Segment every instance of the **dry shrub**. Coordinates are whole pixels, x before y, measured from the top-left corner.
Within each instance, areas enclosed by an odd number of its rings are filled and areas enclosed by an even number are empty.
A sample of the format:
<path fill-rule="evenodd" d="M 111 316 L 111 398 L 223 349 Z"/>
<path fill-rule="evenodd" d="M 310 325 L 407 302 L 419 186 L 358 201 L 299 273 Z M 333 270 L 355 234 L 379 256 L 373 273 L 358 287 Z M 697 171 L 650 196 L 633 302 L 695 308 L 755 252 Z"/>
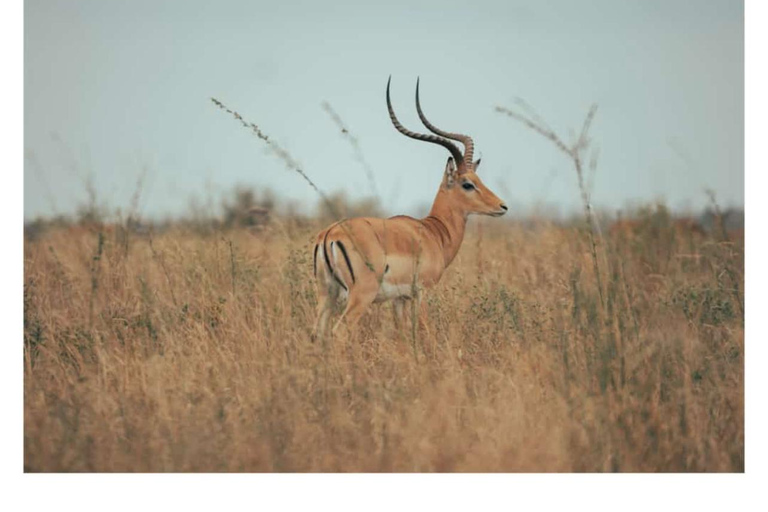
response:
<path fill-rule="evenodd" d="M 175 230 L 122 243 L 114 233 L 51 229 L 25 241 L 24 333 L 24 458 L 26 471 L 744 471 L 744 322 L 729 274 L 743 291 L 743 242 L 723 242 L 708 236 L 682 237 L 652 224 L 628 238 L 607 238 L 602 307 L 587 233 L 540 222 L 531 227 L 498 221 L 472 221 L 464 246 L 438 287 L 427 297 L 432 329 L 415 340 L 394 331 L 388 307 L 372 308 L 358 333 L 340 335 L 325 345 L 309 343 L 316 305 L 310 242 L 319 226 L 294 225 L 277 219 L 256 235 L 240 228 L 208 236 Z"/>

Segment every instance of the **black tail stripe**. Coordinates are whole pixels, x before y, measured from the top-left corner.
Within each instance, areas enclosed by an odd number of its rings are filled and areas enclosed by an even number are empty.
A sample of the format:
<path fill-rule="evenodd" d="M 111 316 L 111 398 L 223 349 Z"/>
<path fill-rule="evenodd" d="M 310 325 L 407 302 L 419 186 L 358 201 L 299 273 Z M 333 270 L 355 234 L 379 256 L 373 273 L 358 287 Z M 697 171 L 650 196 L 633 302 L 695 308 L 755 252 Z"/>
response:
<path fill-rule="evenodd" d="M 331 274 L 333 274 L 333 272 L 328 255 L 327 246 L 327 241 L 328 233 L 329 229 L 325 234 L 323 241 L 323 249 L 324 249 L 323 253 L 326 264 L 328 269 Z"/>
<path fill-rule="evenodd" d="M 355 276 L 348 255 L 344 246 L 341 241 L 336 241 L 337 244 L 341 250 L 351 275 L 353 283 L 355 283 Z"/>
<path fill-rule="evenodd" d="M 314 248 L 313 263 L 313 273 L 316 278 L 317 272 L 317 254 L 319 246 L 319 244 L 316 244 Z"/>
<path fill-rule="evenodd" d="M 331 265 L 328 255 L 327 246 L 326 244 L 328 235 L 331 228 L 326 231 L 323 241 L 323 247 L 324 251 L 323 252 L 325 261 L 327 266 L 330 273 L 339 284 L 347 291 L 349 291 L 347 287 L 339 278 L 334 271 Z"/>

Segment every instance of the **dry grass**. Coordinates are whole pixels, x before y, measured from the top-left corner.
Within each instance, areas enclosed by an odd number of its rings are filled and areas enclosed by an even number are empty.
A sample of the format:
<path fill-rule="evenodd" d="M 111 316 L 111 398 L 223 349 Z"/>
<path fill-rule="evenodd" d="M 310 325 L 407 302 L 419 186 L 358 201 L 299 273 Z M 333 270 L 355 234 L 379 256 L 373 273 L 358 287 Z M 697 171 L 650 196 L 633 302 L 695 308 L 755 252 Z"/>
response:
<path fill-rule="evenodd" d="M 473 224 L 457 259 L 428 299 L 432 329 L 415 341 L 394 331 L 388 307 L 374 308 L 360 333 L 340 336 L 324 346 L 308 342 L 316 308 L 310 243 L 317 226 L 303 227 L 279 221 L 256 235 L 239 229 L 206 236 L 176 231 L 149 239 L 121 236 L 119 232 L 55 229 L 25 242 L 25 300 L 24 458 L 26 471 L 744 471 L 744 327 L 738 290 L 743 290 L 743 241 L 729 242 L 676 229 L 666 216 L 647 217 L 641 230 L 613 235 L 605 245 L 604 307 L 595 284 L 589 237 L 584 231 L 540 223 L 534 229 L 496 220 Z"/>

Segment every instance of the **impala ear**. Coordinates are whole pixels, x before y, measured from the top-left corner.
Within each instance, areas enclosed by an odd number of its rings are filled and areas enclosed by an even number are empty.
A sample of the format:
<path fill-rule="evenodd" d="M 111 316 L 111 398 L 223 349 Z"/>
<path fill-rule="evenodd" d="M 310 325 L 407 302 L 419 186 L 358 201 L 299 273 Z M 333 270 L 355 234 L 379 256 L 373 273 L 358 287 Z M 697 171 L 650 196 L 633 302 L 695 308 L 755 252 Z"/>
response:
<path fill-rule="evenodd" d="M 474 171 L 477 172 L 477 170 L 481 162 L 481 158 L 479 158 L 474 162 L 473 167 Z"/>
<path fill-rule="evenodd" d="M 458 174 L 456 164 L 453 158 L 449 157 L 446 164 L 445 173 L 445 178 L 446 184 L 449 188 L 452 187 L 455 181 Z"/>

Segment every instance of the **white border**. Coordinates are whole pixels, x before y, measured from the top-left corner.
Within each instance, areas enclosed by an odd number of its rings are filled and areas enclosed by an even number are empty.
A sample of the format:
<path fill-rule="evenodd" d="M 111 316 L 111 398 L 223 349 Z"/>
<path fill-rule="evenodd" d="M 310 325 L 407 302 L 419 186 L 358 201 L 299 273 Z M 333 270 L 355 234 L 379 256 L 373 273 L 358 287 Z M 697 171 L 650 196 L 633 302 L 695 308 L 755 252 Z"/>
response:
<path fill-rule="evenodd" d="M 0 45 L 5 76 L 0 82 L 4 104 L 2 119 L 2 165 L 7 183 L 3 190 L 3 240 L 13 241 L 2 254 L 5 284 L 2 288 L 4 339 L 1 366 L 4 419 L 0 436 L 3 491 L 3 503 L 14 508 L 57 510 L 75 508 L 79 510 L 106 509 L 119 510 L 201 508 L 218 510 L 232 508 L 262 509 L 317 508 L 380 510 L 404 509 L 541 509 L 640 510 L 765 510 L 767 501 L 761 488 L 766 480 L 766 434 L 765 393 L 766 333 L 760 291 L 765 288 L 768 256 L 764 234 L 768 163 L 765 156 L 766 91 L 765 52 L 766 1 L 748 0 L 746 7 L 746 205 L 747 209 L 746 307 L 747 311 L 746 370 L 747 408 L 746 415 L 746 475 L 458 475 L 48 475 L 23 475 L 22 301 L 23 273 L 22 253 L 23 121 L 23 3 L 7 1 L 0 3 Z"/>
<path fill-rule="evenodd" d="M 768 332 L 763 316 L 766 305 L 762 292 L 768 284 L 768 270 L 765 265 L 768 260 L 768 248 L 764 234 L 768 217 L 765 194 L 768 189 L 766 146 L 766 92 L 768 88 L 765 61 L 767 44 L 765 26 L 768 16 L 768 8 L 765 1 L 750 0 L 746 3 L 745 18 L 745 206 L 746 213 L 745 298 L 746 322 L 745 349 L 745 471 L 756 492 L 758 479 L 768 481 L 766 438 L 768 427 L 765 408 L 767 387 L 765 365 L 768 353 L 764 340 L 768 339 Z M 763 503 L 768 505 L 768 499 L 763 498 Z"/>
<path fill-rule="evenodd" d="M 0 168 L 3 178 L 0 220 L 3 248 L 0 252 L 0 266 L 3 270 L 0 309 L 2 313 L 2 351 L 0 355 L 0 375 L 3 400 L 0 404 L 4 420 L 0 424 L 0 462 L 4 477 L 19 474 L 23 469 L 23 286 L 23 106 L 22 1 L 0 2 L 0 47 L 3 76 L 0 80 L 0 97 L 2 104 L 0 119 Z M 8 487 L 15 490 L 21 482 L 3 477 L 0 481 L 11 483 Z"/>

